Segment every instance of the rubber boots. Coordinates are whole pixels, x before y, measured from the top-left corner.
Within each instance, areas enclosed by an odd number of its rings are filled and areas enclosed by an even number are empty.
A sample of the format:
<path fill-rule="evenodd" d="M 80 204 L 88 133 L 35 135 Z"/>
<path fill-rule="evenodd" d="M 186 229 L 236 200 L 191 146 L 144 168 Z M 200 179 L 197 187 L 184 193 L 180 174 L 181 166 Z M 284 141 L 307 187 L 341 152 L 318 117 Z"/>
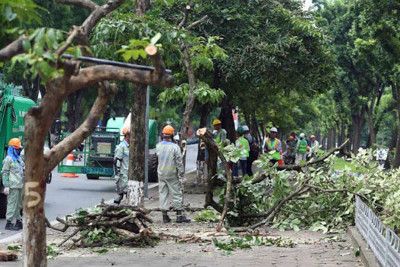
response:
<path fill-rule="evenodd" d="M 163 211 L 162 213 L 163 217 L 163 223 L 170 223 L 171 221 L 170 217 L 168 216 L 167 211 Z"/>
<path fill-rule="evenodd" d="M 118 197 L 117 196 L 114 200 L 114 203 L 118 205 L 120 204 L 122 200 L 124 195 L 123 194 L 119 194 Z"/>
<path fill-rule="evenodd" d="M 13 230 L 17 231 L 22 229 L 23 227 L 22 222 L 21 220 L 17 220 L 15 224 L 15 226 L 14 224 L 11 228 L 11 230 Z"/>
<path fill-rule="evenodd" d="M 177 217 L 176 222 L 179 223 L 189 223 L 192 221 L 189 219 L 187 219 L 185 215 L 182 215 L 182 211 L 177 211 L 176 213 Z"/>
<path fill-rule="evenodd" d="M 5 230 L 12 230 L 13 225 L 12 225 L 11 221 L 7 220 L 5 227 Z"/>

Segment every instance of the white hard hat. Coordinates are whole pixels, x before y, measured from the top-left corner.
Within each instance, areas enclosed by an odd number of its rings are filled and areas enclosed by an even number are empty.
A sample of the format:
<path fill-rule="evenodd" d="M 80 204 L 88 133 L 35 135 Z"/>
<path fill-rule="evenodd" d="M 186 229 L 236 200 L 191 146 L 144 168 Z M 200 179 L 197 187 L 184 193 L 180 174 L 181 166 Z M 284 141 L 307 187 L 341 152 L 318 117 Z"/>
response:
<path fill-rule="evenodd" d="M 180 140 L 179 136 L 177 133 L 173 138 L 173 140 L 178 141 Z"/>
<path fill-rule="evenodd" d="M 276 132 L 277 134 L 278 131 L 276 127 L 272 127 L 270 130 L 270 132 Z"/>
<path fill-rule="evenodd" d="M 247 125 L 243 125 L 242 127 L 243 131 L 249 131 L 249 127 Z"/>
<path fill-rule="evenodd" d="M 302 132 L 300 135 L 300 138 L 304 138 L 305 136 L 304 132 L 303 134 Z"/>

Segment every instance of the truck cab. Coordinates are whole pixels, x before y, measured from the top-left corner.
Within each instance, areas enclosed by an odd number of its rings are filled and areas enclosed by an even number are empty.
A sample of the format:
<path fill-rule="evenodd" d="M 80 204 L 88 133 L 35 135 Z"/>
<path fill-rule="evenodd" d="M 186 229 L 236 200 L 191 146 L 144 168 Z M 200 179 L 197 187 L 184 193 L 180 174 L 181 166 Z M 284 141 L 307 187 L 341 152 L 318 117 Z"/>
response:
<path fill-rule="evenodd" d="M 28 98 L 13 95 L 11 91 L 11 85 L 4 88 L 0 88 L 0 159 L 0 168 L 2 168 L 2 163 L 7 154 L 8 145 L 8 141 L 12 138 L 19 138 L 23 145 L 24 139 L 24 117 L 25 115 L 31 107 L 36 105 L 35 102 Z M 3 189 L 1 173 L 0 174 L 0 218 L 5 218 L 7 199 L 6 195 L 3 194 Z"/>

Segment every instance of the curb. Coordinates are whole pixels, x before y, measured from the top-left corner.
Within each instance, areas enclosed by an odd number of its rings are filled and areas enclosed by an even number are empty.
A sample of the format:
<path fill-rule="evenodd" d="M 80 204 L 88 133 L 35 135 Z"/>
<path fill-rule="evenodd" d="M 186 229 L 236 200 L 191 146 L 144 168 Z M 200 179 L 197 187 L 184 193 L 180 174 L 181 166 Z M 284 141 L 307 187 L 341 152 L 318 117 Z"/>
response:
<path fill-rule="evenodd" d="M 354 250 L 359 249 L 360 253 L 359 257 L 360 256 L 361 260 L 365 267 L 381 267 L 381 265 L 378 260 L 373 253 L 368 247 L 367 243 L 360 233 L 357 229 L 357 228 L 353 226 L 349 226 L 347 230 L 347 234 L 350 236 L 353 246 Z"/>

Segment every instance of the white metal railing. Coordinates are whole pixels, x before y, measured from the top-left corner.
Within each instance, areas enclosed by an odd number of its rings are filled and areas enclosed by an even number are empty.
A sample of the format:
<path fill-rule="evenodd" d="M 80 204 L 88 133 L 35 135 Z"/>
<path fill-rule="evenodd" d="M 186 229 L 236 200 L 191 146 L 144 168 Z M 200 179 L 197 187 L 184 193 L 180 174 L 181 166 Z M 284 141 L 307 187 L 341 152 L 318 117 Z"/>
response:
<path fill-rule="evenodd" d="M 400 239 L 391 229 L 387 228 L 369 207 L 356 195 L 356 206 L 355 223 L 357 228 L 365 239 L 369 247 L 383 267 L 400 267 Z"/>

